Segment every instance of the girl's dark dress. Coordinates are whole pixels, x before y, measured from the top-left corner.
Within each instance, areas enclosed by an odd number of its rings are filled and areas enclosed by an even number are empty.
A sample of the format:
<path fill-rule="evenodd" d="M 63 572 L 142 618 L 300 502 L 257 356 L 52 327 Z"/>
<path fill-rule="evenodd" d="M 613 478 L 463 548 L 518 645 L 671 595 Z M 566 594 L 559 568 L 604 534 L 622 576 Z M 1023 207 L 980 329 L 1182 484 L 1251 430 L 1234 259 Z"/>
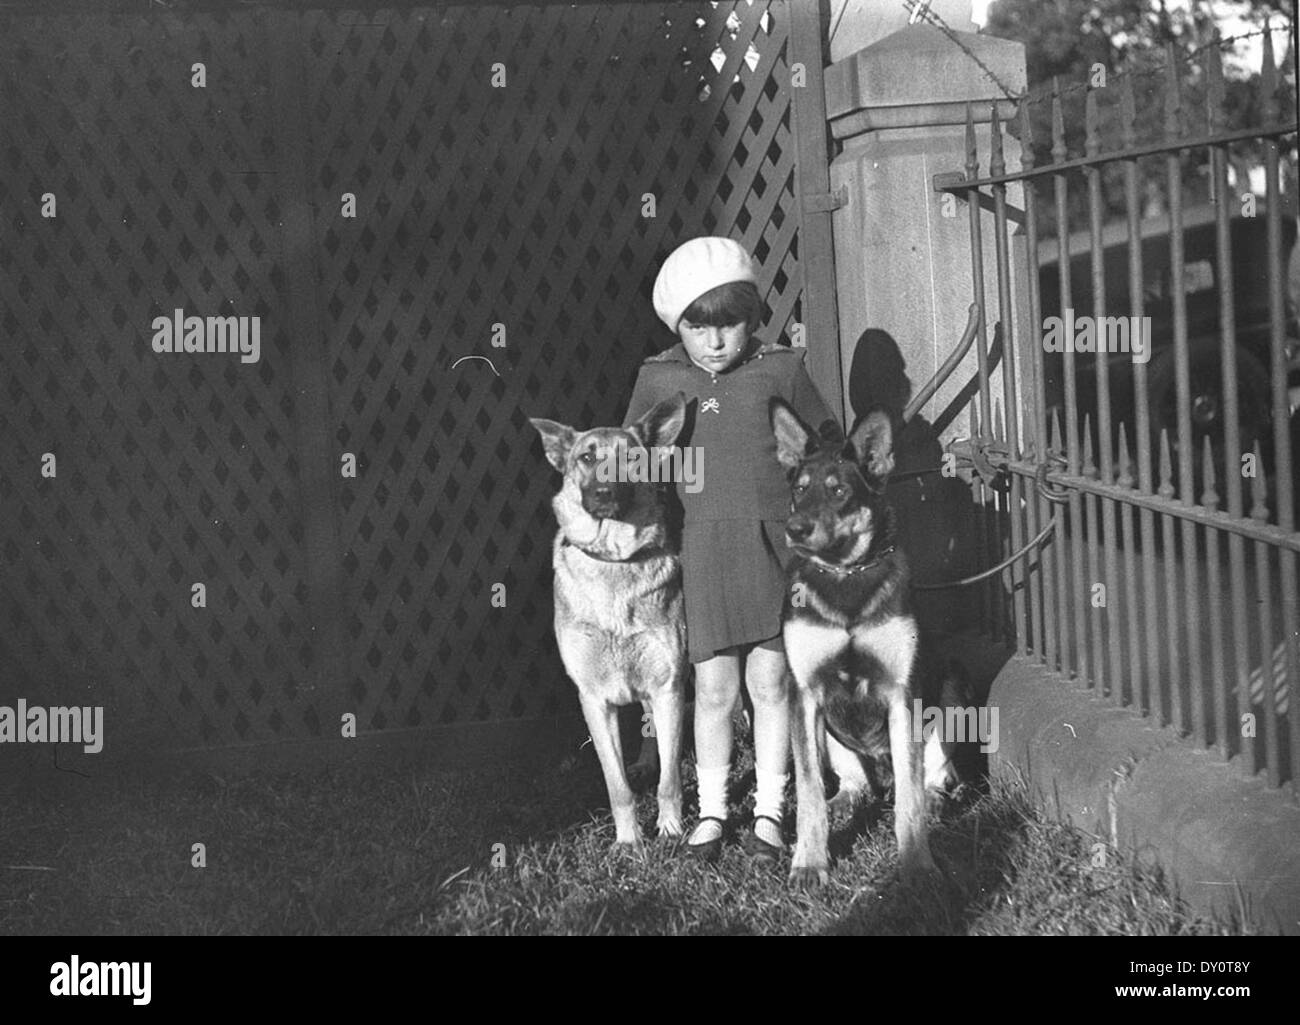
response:
<path fill-rule="evenodd" d="M 769 398 L 779 395 L 814 429 L 832 416 L 804 368 L 804 350 L 752 340 L 746 356 L 723 374 L 712 373 L 691 362 L 681 342 L 642 363 L 624 423 L 631 424 L 658 402 L 682 390 L 688 401 L 687 422 L 677 446 L 695 448 L 699 490 L 692 494 L 680 480 L 676 488 L 683 508 L 682 564 L 689 659 L 696 664 L 732 647 L 778 639 L 789 551 L 783 538 L 791 497 L 785 471 L 776 459 L 776 444 L 770 423 Z"/>

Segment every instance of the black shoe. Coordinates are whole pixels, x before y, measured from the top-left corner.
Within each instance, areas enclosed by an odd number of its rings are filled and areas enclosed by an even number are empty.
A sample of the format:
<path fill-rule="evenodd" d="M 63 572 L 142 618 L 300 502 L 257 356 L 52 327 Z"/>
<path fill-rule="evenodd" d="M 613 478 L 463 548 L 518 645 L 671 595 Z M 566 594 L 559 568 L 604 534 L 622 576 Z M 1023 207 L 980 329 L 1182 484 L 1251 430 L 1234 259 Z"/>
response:
<path fill-rule="evenodd" d="M 783 846 L 771 844 L 761 838 L 752 829 L 743 836 L 742 847 L 746 854 L 755 860 L 771 864 L 776 864 L 784 850 Z M 773 824 L 780 833 L 781 827 L 781 822 L 769 816 L 761 815 L 755 817 L 754 822 L 763 819 Z"/>
<path fill-rule="evenodd" d="M 702 822 L 715 822 L 722 828 L 719 836 L 709 841 L 697 844 L 684 843 L 685 850 L 693 858 L 708 863 L 715 863 L 720 857 L 723 845 L 723 839 L 726 829 L 726 821 L 713 816 L 702 816 L 692 830 L 692 835 Z"/>

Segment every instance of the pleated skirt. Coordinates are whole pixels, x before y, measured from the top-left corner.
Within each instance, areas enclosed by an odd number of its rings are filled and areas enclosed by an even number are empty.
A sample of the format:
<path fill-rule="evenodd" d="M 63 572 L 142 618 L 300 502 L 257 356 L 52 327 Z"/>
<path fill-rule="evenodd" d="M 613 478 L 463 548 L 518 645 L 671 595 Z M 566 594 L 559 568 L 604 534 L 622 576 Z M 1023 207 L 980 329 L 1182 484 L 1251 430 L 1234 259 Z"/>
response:
<path fill-rule="evenodd" d="M 708 521 L 684 526 L 682 540 L 683 587 L 689 661 L 698 663 L 736 646 L 757 643 L 780 651 L 781 616 L 786 585 L 785 567 L 792 557 L 784 539 L 785 519 Z"/>

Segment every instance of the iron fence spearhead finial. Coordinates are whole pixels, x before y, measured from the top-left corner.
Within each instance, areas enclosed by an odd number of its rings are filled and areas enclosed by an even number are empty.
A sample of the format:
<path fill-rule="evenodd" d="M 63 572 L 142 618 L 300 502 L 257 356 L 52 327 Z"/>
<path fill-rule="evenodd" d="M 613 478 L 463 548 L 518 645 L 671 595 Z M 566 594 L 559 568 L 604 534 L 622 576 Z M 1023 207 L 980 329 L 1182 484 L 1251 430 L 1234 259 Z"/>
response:
<path fill-rule="evenodd" d="M 1166 140 L 1176 140 L 1181 132 L 1181 87 L 1172 42 L 1165 46 L 1165 113 L 1164 124 Z"/>
<path fill-rule="evenodd" d="M 1263 464 L 1260 442 L 1256 440 L 1253 446 L 1253 454 L 1255 473 L 1250 476 L 1252 505 L 1250 511 L 1251 518 L 1262 524 L 1267 522 L 1269 514 L 1266 492 L 1266 483 L 1264 474 L 1259 471 Z"/>
<path fill-rule="evenodd" d="M 1160 481 L 1158 493 L 1162 498 L 1172 499 L 1175 493 L 1172 481 L 1172 464 L 1170 446 L 1167 428 L 1161 428 L 1159 448 L 1159 475 Z"/>
<path fill-rule="evenodd" d="M 1085 153 L 1090 157 L 1094 157 L 1100 154 L 1101 148 L 1097 94 L 1097 90 L 1089 87 L 1085 94 Z"/>
<path fill-rule="evenodd" d="M 1029 103 L 1027 95 L 1021 98 L 1018 114 L 1020 122 L 1021 134 L 1021 164 L 1022 170 L 1027 171 L 1034 167 L 1034 160 L 1032 148 L 1033 141 L 1032 137 L 1031 120 L 1029 114 Z M 1025 183 L 1030 187 L 1030 183 Z"/>
<path fill-rule="evenodd" d="M 1121 487 L 1128 488 L 1133 488 L 1134 481 L 1131 470 L 1131 463 L 1128 451 L 1126 425 L 1124 421 L 1120 421 L 1118 425 L 1118 453 L 1117 464 L 1118 474 L 1116 484 Z"/>
<path fill-rule="evenodd" d="M 1090 414 L 1085 413 L 1083 427 L 1082 460 L 1083 464 L 1082 469 L 1083 476 L 1094 479 L 1097 475 L 1097 468 L 1095 464 L 1091 433 L 1091 419 Z"/>
<path fill-rule="evenodd" d="M 1068 155 L 1065 138 L 1063 111 L 1059 77 L 1054 77 L 1052 95 L 1052 146 L 1051 151 L 1054 162 L 1059 163 L 1064 162 Z"/>
<path fill-rule="evenodd" d="M 990 105 L 991 114 L 990 119 L 990 136 L 991 140 L 990 163 L 990 175 L 996 177 L 1006 173 L 1003 148 L 1002 127 L 997 108 L 997 102 L 993 101 Z"/>
<path fill-rule="evenodd" d="M 978 177 L 978 157 L 976 136 L 973 117 L 973 111 L 971 103 L 967 102 L 965 107 L 966 115 L 965 143 L 966 147 L 966 161 L 965 168 L 968 178 L 973 179 Z"/>
<path fill-rule="evenodd" d="M 1120 91 L 1120 116 L 1123 144 L 1125 148 L 1133 148 L 1136 144 L 1136 122 L 1137 118 L 1136 105 L 1131 75 L 1126 75 L 1121 78 Z"/>
<path fill-rule="evenodd" d="M 1275 59 L 1270 23 L 1266 18 L 1263 37 L 1263 51 L 1261 75 L 1261 92 L 1264 118 L 1267 123 L 1273 123 L 1279 117 L 1278 88 Z"/>
<path fill-rule="evenodd" d="M 1215 511 L 1218 507 L 1219 496 L 1216 490 L 1216 483 L 1212 445 L 1210 437 L 1206 434 L 1203 438 L 1202 454 L 1204 485 L 1201 501 L 1204 507 L 1211 511 Z"/>

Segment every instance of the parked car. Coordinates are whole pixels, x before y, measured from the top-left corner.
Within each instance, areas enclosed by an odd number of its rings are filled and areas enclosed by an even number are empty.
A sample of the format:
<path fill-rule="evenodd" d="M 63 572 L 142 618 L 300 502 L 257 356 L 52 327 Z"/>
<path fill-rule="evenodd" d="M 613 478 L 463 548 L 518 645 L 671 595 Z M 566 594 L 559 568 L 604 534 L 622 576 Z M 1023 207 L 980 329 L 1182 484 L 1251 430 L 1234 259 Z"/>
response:
<path fill-rule="evenodd" d="M 1200 490 L 1203 438 L 1210 437 L 1219 481 L 1223 482 L 1225 393 L 1221 367 L 1220 270 L 1216 244 L 1215 211 L 1213 207 L 1185 210 L 1183 283 L 1186 299 L 1191 421 L 1198 494 Z M 1266 219 L 1261 211 L 1255 218 L 1235 217 L 1230 221 L 1231 263 L 1241 452 L 1260 444 L 1266 468 L 1273 465 Z M 1174 354 L 1173 283 L 1168 223 L 1142 239 L 1143 314 L 1151 319 L 1151 353 L 1147 371 L 1153 465 L 1157 473 L 1160 431 L 1167 430 L 1176 482 L 1178 454 L 1177 389 Z M 1127 225 L 1109 224 L 1102 235 L 1106 316 L 1128 316 L 1135 313 L 1130 297 Z M 1111 354 L 1108 363 L 1112 443 L 1117 445 L 1118 424 L 1126 424 L 1131 456 L 1135 454 L 1135 384 L 1132 358 Z M 1071 304 L 1075 318 L 1094 314 L 1090 234 L 1083 230 L 1069 237 Z M 1098 441 L 1095 355 L 1080 352 L 1075 356 L 1080 431 L 1085 413 L 1090 417 L 1094 450 Z M 1056 240 L 1047 240 L 1040 249 L 1040 291 L 1043 317 L 1062 316 Z M 1300 404 L 1300 336 L 1294 304 L 1284 298 L 1293 438 L 1297 436 L 1296 406 Z M 1064 357 L 1056 352 L 1044 354 L 1048 409 L 1055 406 L 1065 426 Z M 1296 236 L 1296 220 L 1283 217 L 1282 282 L 1285 291 L 1287 264 Z"/>

